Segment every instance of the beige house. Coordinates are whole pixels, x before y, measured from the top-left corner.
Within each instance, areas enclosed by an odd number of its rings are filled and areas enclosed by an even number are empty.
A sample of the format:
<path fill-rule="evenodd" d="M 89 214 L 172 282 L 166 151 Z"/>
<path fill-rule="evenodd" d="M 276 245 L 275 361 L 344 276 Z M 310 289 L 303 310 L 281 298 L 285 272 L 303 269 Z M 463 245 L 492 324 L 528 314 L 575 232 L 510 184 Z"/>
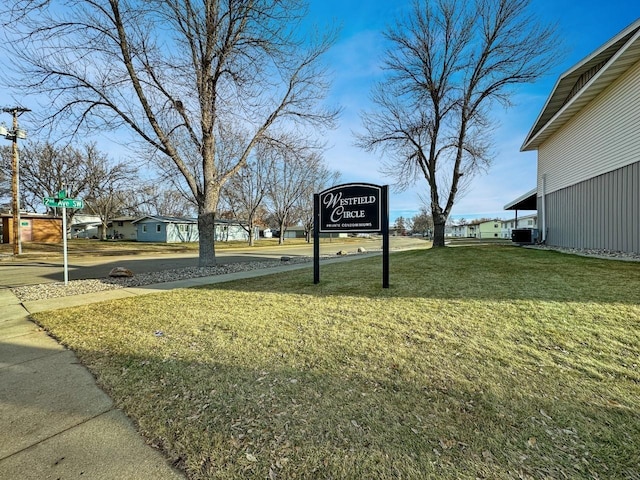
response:
<path fill-rule="evenodd" d="M 137 225 L 133 223 L 136 219 L 135 217 L 117 217 L 108 221 L 107 226 L 107 238 L 113 239 L 130 240 L 137 240 Z"/>
<path fill-rule="evenodd" d="M 521 148 L 524 151 L 538 150 L 537 186 L 535 193 L 541 237 L 549 245 L 574 248 L 584 248 L 640 253 L 640 132 L 640 20 L 638 20 L 561 75 Z"/>

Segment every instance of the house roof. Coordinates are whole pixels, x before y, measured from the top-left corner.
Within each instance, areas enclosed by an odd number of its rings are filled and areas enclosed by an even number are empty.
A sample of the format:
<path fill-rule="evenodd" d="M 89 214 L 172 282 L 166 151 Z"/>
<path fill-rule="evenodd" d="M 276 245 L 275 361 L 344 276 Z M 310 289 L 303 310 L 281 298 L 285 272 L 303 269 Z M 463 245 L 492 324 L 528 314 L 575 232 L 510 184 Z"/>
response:
<path fill-rule="evenodd" d="M 504 206 L 504 210 L 537 210 L 537 188 L 535 188 L 522 195 Z"/>
<path fill-rule="evenodd" d="M 517 217 L 517 220 L 520 221 L 530 219 L 536 219 L 538 216 L 537 212 L 536 214 L 532 214 L 520 216 Z M 516 219 L 516 217 L 512 217 L 512 218 L 504 220 L 502 220 L 503 223 L 514 222 Z"/>
<path fill-rule="evenodd" d="M 521 151 L 527 151 L 536 150 L 541 144 L 562 127 L 576 114 L 624 73 L 640 59 L 640 19 L 638 19 L 602 46 L 561 75 L 556 83 L 541 112 L 521 147 Z"/>
<path fill-rule="evenodd" d="M 75 227 L 85 227 L 100 226 L 102 222 L 98 221 L 91 221 L 87 222 L 81 222 L 75 223 L 72 225 L 70 226 Z"/>
<path fill-rule="evenodd" d="M 20 218 L 25 219 L 41 219 L 54 220 L 58 220 L 62 221 L 62 217 L 58 217 L 47 214 L 40 214 L 28 212 L 20 212 Z M 0 213 L 0 218 L 13 218 L 13 213 Z"/>
<path fill-rule="evenodd" d="M 197 223 L 197 219 L 191 218 L 172 217 L 164 216 L 144 216 L 132 221 L 133 224 L 138 223 L 144 220 L 149 219 L 160 223 L 179 224 L 193 224 Z"/>
<path fill-rule="evenodd" d="M 155 216 L 147 215 L 132 221 L 131 223 L 135 224 L 147 219 L 161 223 L 172 224 L 197 224 L 198 220 L 195 218 L 173 217 L 165 216 Z M 215 224 L 220 225 L 242 225 L 248 223 L 235 220 L 219 219 L 215 219 Z M 119 220 L 117 219 L 113 219 L 112 221 Z"/>

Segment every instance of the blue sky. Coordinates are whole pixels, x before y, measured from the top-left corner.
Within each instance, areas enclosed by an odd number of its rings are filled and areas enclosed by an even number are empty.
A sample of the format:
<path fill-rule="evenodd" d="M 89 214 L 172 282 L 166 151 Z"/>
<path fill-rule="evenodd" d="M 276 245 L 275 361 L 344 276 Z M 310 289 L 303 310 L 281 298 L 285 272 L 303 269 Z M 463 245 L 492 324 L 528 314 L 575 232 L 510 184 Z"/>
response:
<path fill-rule="evenodd" d="M 500 125 L 494 131 L 494 149 L 496 153 L 491 170 L 475 179 L 463 197 L 458 198 L 452 212 L 452 218 L 509 217 L 509 213 L 502 210 L 505 204 L 535 187 L 536 167 L 536 152 L 521 153 L 519 149 L 559 76 L 639 17 L 640 5 L 637 0 L 532 0 L 532 7 L 544 20 L 557 25 L 559 35 L 563 40 L 564 58 L 548 75 L 532 85 L 521 85 L 512 99 L 514 104 L 510 109 L 496 111 L 495 121 Z M 360 114 L 371 107 L 369 95 L 372 84 L 381 78 L 380 66 L 384 49 L 382 32 L 401 14 L 410 10 L 412 0 L 309 0 L 311 20 L 321 26 L 334 25 L 342 27 L 338 41 L 325 59 L 333 72 L 333 84 L 329 102 L 344 107 L 338 128 L 326 137 L 329 148 L 324 157 L 332 169 L 342 171 L 342 182 L 368 182 L 387 185 L 392 181 L 379 172 L 380 158 L 355 147 L 353 133 L 362 130 Z M 392 193 L 390 200 L 390 217 L 392 221 L 399 216 L 412 217 L 420 208 L 419 192 L 426 196 L 426 183 L 422 181 L 403 193 Z M 2 105 L 14 102 L 11 88 L 5 86 Z M 5 57 L 0 59 L 0 68 L 11 60 Z M 36 134 L 30 131 L 30 138 L 38 140 Z M 10 118 L 2 118 L 6 123 Z"/>
<path fill-rule="evenodd" d="M 536 152 L 519 152 L 524 139 L 534 122 L 559 76 L 634 21 L 640 16 L 640 4 L 634 0 L 532 0 L 532 7 L 543 20 L 557 25 L 559 35 L 563 40 L 564 59 L 548 75 L 532 85 L 519 86 L 513 100 L 514 105 L 509 110 L 497 110 L 495 120 L 500 124 L 494 133 L 495 156 L 491 170 L 476 178 L 464 196 L 458 199 L 452 211 L 452 218 L 511 217 L 502 206 L 536 186 Z M 383 50 L 381 33 L 397 16 L 410 9 L 412 1 L 368 0 L 311 0 L 311 15 L 320 24 L 335 23 L 343 26 L 339 40 L 329 55 L 328 62 L 333 70 L 334 78 L 331 101 L 341 104 L 344 108 L 339 128 L 330 134 L 328 140 L 330 147 L 325 157 L 330 166 L 342 172 L 342 182 L 364 181 L 379 184 L 389 184 L 390 180 L 379 172 L 380 159 L 374 154 L 365 152 L 354 146 L 353 132 L 362 130 L 360 113 L 370 107 L 369 93 L 371 85 L 381 77 L 379 67 Z M 426 182 L 421 182 L 411 189 L 399 194 L 392 194 L 390 200 L 390 217 L 392 221 L 399 216 L 412 217 L 420 208 L 419 192 L 426 193 Z"/>

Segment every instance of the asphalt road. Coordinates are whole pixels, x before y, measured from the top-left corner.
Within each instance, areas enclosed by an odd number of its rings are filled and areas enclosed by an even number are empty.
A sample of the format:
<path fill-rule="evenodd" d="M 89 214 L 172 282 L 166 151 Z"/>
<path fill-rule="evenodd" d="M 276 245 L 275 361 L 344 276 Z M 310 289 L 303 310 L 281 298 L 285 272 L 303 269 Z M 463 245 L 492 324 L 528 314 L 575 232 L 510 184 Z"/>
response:
<path fill-rule="evenodd" d="M 198 253 L 172 254 L 151 253 L 125 256 L 68 256 L 68 280 L 74 280 L 106 277 L 115 266 L 125 267 L 136 273 L 144 273 L 163 270 L 198 266 Z M 25 285 L 62 282 L 64 277 L 62 256 L 54 258 L 34 258 L 6 259 L 0 263 L 0 288 L 10 288 Z M 313 256 L 313 244 L 289 246 L 285 245 L 273 247 L 242 248 L 230 250 L 218 250 L 216 254 L 218 264 L 271 260 L 286 256 Z M 342 243 L 338 242 L 321 244 L 321 254 L 334 254 L 340 250 L 355 252 L 360 246 L 370 251 L 381 248 L 381 239 L 362 239 L 356 243 Z M 404 237 L 391 237 L 390 242 L 391 251 L 396 250 L 429 247 L 429 243 L 420 238 Z"/>

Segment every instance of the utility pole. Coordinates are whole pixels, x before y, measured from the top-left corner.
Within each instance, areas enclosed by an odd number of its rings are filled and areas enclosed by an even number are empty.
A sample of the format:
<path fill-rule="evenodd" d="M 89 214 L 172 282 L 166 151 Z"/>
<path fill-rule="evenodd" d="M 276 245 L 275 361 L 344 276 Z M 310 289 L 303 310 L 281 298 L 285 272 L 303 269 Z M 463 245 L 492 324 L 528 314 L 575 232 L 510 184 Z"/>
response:
<path fill-rule="evenodd" d="M 7 139 L 12 141 L 12 201 L 13 223 L 13 254 L 16 256 L 22 253 L 22 249 L 20 231 L 20 210 L 19 187 L 19 167 L 18 146 L 17 142 L 18 138 L 26 139 L 26 131 L 18 129 L 18 116 L 23 113 L 31 110 L 23 107 L 9 107 L 3 108 L 3 112 L 12 114 L 13 120 L 12 129 L 8 131 L 4 126 L 0 127 L 0 133 Z"/>

